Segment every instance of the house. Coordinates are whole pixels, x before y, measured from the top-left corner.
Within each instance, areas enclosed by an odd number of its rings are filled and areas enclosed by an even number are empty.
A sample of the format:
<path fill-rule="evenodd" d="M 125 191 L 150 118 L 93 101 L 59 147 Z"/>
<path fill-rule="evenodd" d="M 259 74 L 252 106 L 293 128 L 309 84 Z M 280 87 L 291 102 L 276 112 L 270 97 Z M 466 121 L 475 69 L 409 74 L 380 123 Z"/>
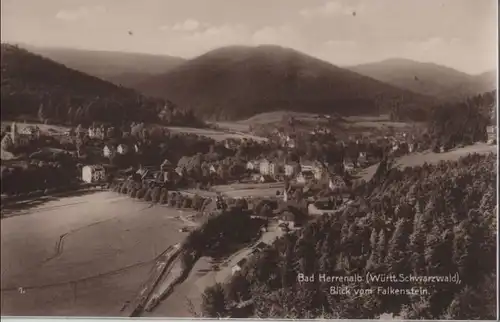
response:
<path fill-rule="evenodd" d="M 300 164 L 300 170 L 301 172 L 306 171 L 313 171 L 315 166 L 315 164 L 313 162 L 309 161 L 301 161 Z"/>
<path fill-rule="evenodd" d="M 236 274 L 236 272 L 241 271 L 242 268 L 244 264 L 248 261 L 247 258 L 243 258 L 243 259 L 236 263 L 232 268 L 232 275 Z"/>
<path fill-rule="evenodd" d="M 330 190 L 335 191 L 340 191 L 346 188 L 347 186 L 345 182 L 341 177 L 337 176 L 330 178 L 329 181 L 328 185 Z"/>
<path fill-rule="evenodd" d="M 217 173 L 219 168 L 220 167 L 216 164 L 211 164 L 209 167 L 209 172 L 212 173 Z"/>
<path fill-rule="evenodd" d="M 25 127 L 21 132 L 21 134 L 28 135 L 32 137 L 39 137 L 40 133 L 40 129 L 38 127 L 28 126 L 29 127 Z"/>
<path fill-rule="evenodd" d="M 304 184 L 313 180 L 314 179 L 314 175 L 313 171 L 307 170 L 305 171 L 301 171 L 296 178 L 297 183 Z"/>
<path fill-rule="evenodd" d="M 246 169 L 252 171 L 257 170 L 259 166 L 259 163 L 256 161 L 248 161 L 246 165 Z"/>
<path fill-rule="evenodd" d="M 367 161 L 367 153 L 365 152 L 360 152 L 358 158 L 358 162 L 361 163 L 366 163 Z"/>
<path fill-rule="evenodd" d="M 224 147 L 227 149 L 235 149 L 237 148 L 237 144 L 234 140 L 230 139 L 226 139 L 224 142 Z"/>
<path fill-rule="evenodd" d="M 269 175 L 274 176 L 276 172 L 276 164 L 271 161 L 265 159 L 261 161 L 259 167 L 259 172 L 263 175 Z"/>
<path fill-rule="evenodd" d="M 263 242 L 259 242 L 258 244 L 253 247 L 252 254 L 254 254 L 258 253 L 262 251 L 269 246 L 267 244 Z"/>
<path fill-rule="evenodd" d="M 141 178 L 141 180 L 143 180 L 147 178 L 147 177 L 152 175 L 153 173 L 152 169 L 151 168 L 141 167 L 137 170 L 136 174 L 138 174 Z"/>
<path fill-rule="evenodd" d="M 330 214 L 334 213 L 339 210 L 335 208 L 335 203 L 331 200 L 318 200 L 308 205 L 308 213 L 309 215 L 320 216 L 324 214 Z"/>
<path fill-rule="evenodd" d="M 286 163 L 284 166 L 284 170 L 285 176 L 290 177 L 294 176 L 298 171 L 298 164 L 292 163 Z"/>
<path fill-rule="evenodd" d="M 115 151 L 114 147 L 112 145 L 106 144 L 103 149 L 103 156 L 109 158 L 112 156 Z"/>
<path fill-rule="evenodd" d="M 312 169 L 314 176 L 315 179 L 317 180 L 321 180 L 325 176 L 326 172 L 323 165 L 318 162 L 315 162 L 313 165 L 313 169 Z"/>
<path fill-rule="evenodd" d="M 122 155 L 124 155 L 128 153 L 129 151 L 129 147 L 127 145 L 123 144 L 119 144 L 117 148 L 117 153 L 118 153 Z"/>
<path fill-rule="evenodd" d="M 88 130 L 88 134 L 89 138 L 94 139 L 104 139 L 105 137 L 105 130 L 103 126 L 99 127 L 90 126 Z"/>
<path fill-rule="evenodd" d="M 12 144 L 17 147 L 23 147 L 28 145 L 31 143 L 32 137 L 31 135 L 24 134 L 18 132 L 17 124 L 14 121 L 11 126 L 11 130 L 10 133 L 7 133 L 2 140 L 2 148 L 6 147 L 10 144 Z"/>
<path fill-rule="evenodd" d="M 352 160 L 346 159 L 343 163 L 345 171 L 350 172 L 354 170 L 354 164 Z"/>
<path fill-rule="evenodd" d="M 283 201 L 286 202 L 288 201 L 288 194 L 287 190 L 284 190 L 283 193 Z"/>
<path fill-rule="evenodd" d="M 259 182 L 263 176 L 261 174 L 255 173 L 257 174 L 253 174 L 251 177 L 251 180 L 255 182 Z"/>
<path fill-rule="evenodd" d="M 165 159 L 160 166 L 160 170 L 161 169 L 164 171 L 168 170 L 173 168 L 173 164 L 167 159 Z"/>
<path fill-rule="evenodd" d="M 261 251 L 268 247 L 268 244 L 267 244 L 263 242 L 259 242 L 255 247 L 255 249 L 259 249 L 257 250 Z"/>
<path fill-rule="evenodd" d="M 295 226 L 296 217 L 295 216 L 292 212 L 286 210 L 279 216 L 278 223 L 280 225 L 286 225 L 288 228 L 293 229 Z"/>
<path fill-rule="evenodd" d="M 101 182 L 105 180 L 105 170 L 103 166 L 99 165 L 87 165 L 82 168 L 82 181 L 89 183 Z"/>
<path fill-rule="evenodd" d="M 285 143 L 287 147 L 292 148 L 292 149 L 296 147 L 296 142 L 295 138 L 290 136 L 286 136 L 285 139 Z"/>

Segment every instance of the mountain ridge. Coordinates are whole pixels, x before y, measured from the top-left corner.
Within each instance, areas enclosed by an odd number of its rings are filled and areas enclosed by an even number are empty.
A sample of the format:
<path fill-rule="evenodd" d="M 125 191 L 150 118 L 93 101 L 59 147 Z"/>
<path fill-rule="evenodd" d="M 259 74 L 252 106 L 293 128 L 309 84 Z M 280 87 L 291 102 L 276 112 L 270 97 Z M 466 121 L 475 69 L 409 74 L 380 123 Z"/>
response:
<path fill-rule="evenodd" d="M 477 75 L 473 75 L 454 69 L 454 68 L 430 62 L 421 62 L 409 59 L 401 58 L 389 58 L 381 61 L 351 66 L 347 66 L 346 68 L 361 74 L 395 86 L 409 90 L 416 93 L 433 96 L 443 101 L 455 101 L 484 92 L 492 90 L 496 87 L 496 78 L 492 76 L 496 71 L 488 71 Z"/>
<path fill-rule="evenodd" d="M 143 53 L 135 53 L 114 51 L 78 49 L 58 47 L 43 47 L 24 44 L 18 44 L 19 47 L 57 62 L 64 65 L 69 68 L 74 69 L 89 75 L 95 76 L 118 85 L 122 85 L 128 87 L 132 87 L 137 81 L 142 81 L 145 77 L 160 73 L 166 72 L 185 61 L 183 58 L 167 55 L 159 55 Z"/>
<path fill-rule="evenodd" d="M 425 106 L 433 103 L 434 99 L 386 84 L 292 49 L 273 45 L 253 46 L 228 46 L 215 49 L 183 63 L 166 73 L 154 76 L 142 83 L 138 84 L 135 88 L 148 95 L 158 97 L 169 97 L 181 106 L 189 107 L 209 118 L 222 119 L 240 119 L 264 112 L 282 109 L 293 111 L 312 111 L 322 113 L 338 112 L 342 114 L 356 113 L 365 114 L 375 114 L 389 109 L 389 105 L 396 101 L 406 106 Z"/>

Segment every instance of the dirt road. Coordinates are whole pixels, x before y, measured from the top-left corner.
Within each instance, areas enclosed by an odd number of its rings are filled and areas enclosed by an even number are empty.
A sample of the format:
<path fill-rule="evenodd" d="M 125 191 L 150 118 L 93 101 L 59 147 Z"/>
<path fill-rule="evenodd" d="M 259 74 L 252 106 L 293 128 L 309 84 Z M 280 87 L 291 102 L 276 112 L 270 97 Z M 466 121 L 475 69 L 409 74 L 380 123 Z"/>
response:
<path fill-rule="evenodd" d="M 206 288 L 217 283 L 222 283 L 228 280 L 232 275 L 232 267 L 242 259 L 250 256 L 254 245 L 263 242 L 270 245 L 279 237 L 284 233 L 276 227 L 272 226 L 269 231 L 263 234 L 259 240 L 250 246 L 242 249 L 230 256 L 229 258 L 219 265 L 220 269 L 217 271 L 212 270 L 212 264 L 211 259 L 204 257 L 199 259 L 184 282 L 176 286 L 172 293 L 164 300 L 158 304 L 152 312 L 146 312 L 141 316 L 148 317 L 159 317 L 163 316 L 176 317 L 193 317 L 193 313 L 189 309 L 188 303 L 192 304 L 195 311 L 198 311 L 201 303 L 201 296 Z"/>

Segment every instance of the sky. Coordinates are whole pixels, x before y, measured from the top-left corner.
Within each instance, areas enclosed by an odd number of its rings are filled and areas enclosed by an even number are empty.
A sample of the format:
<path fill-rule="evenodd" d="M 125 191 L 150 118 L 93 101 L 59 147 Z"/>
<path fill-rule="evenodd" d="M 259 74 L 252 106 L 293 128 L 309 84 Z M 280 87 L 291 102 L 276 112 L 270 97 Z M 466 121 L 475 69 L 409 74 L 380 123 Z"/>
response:
<path fill-rule="evenodd" d="M 221 46 L 273 44 L 295 49 L 340 66 L 359 64 L 393 58 L 406 58 L 424 62 L 431 62 L 451 67 L 474 75 L 497 67 L 497 0 L 491 0 L 42 0 L 1 0 L 1 42 L 24 43 L 40 46 L 133 52 L 160 54 L 191 58 Z"/>

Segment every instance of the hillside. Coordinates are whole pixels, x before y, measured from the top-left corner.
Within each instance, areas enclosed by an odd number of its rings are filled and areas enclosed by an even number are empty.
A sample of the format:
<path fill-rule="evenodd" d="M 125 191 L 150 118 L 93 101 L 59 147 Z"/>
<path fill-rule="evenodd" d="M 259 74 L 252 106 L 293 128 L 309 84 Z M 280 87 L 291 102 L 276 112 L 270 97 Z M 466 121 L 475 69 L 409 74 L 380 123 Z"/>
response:
<path fill-rule="evenodd" d="M 12 45 L 1 44 L 1 106 L 2 118 L 18 117 L 22 115 L 28 118 L 37 118 L 41 104 L 43 104 L 43 113 L 45 119 L 66 120 L 69 109 L 83 107 L 85 116 L 81 117 L 83 122 L 92 120 L 113 122 L 124 120 L 151 120 L 157 118 L 157 105 L 163 106 L 161 101 L 148 99 L 132 90 L 121 87 L 92 76 L 87 75 Z"/>
<path fill-rule="evenodd" d="M 179 66 L 164 74 L 153 77 L 135 87 L 148 95 L 159 97 L 169 97 L 181 106 L 191 107 L 202 116 L 213 119 L 226 120 L 244 119 L 259 113 L 280 110 L 317 113 L 337 113 L 345 115 L 376 114 L 390 109 L 395 100 L 400 101 L 403 107 L 425 107 L 433 103 L 431 98 L 420 95 L 388 85 L 293 50 L 275 46 L 248 47 L 244 46 L 230 46 L 211 51 Z"/>
<path fill-rule="evenodd" d="M 484 89 L 486 89 L 486 91 L 490 91 L 494 89 L 497 89 L 497 72 L 494 70 L 486 72 L 476 75 L 474 77 L 475 84 L 479 87 L 478 88 L 475 93 L 479 93 Z"/>
<path fill-rule="evenodd" d="M 496 80 L 494 71 L 475 76 L 464 73 L 451 68 L 432 63 L 425 63 L 404 59 L 389 59 L 383 61 L 348 67 L 351 70 L 358 73 L 400 88 L 406 89 L 416 93 L 435 97 L 441 100 L 457 100 L 495 89 Z"/>
<path fill-rule="evenodd" d="M 45 48 L 25 45 L 20 46 L 34 53 L 38 54 L 62 64 L 68 67 L 99 78 L 127 87 L 132 87 L 138 82 L 140 82 L 151 76 L 166 72 L 184 62 L 184 59 L 178 57 L 135 53 L 84 50 L 63 48 Z"/>

